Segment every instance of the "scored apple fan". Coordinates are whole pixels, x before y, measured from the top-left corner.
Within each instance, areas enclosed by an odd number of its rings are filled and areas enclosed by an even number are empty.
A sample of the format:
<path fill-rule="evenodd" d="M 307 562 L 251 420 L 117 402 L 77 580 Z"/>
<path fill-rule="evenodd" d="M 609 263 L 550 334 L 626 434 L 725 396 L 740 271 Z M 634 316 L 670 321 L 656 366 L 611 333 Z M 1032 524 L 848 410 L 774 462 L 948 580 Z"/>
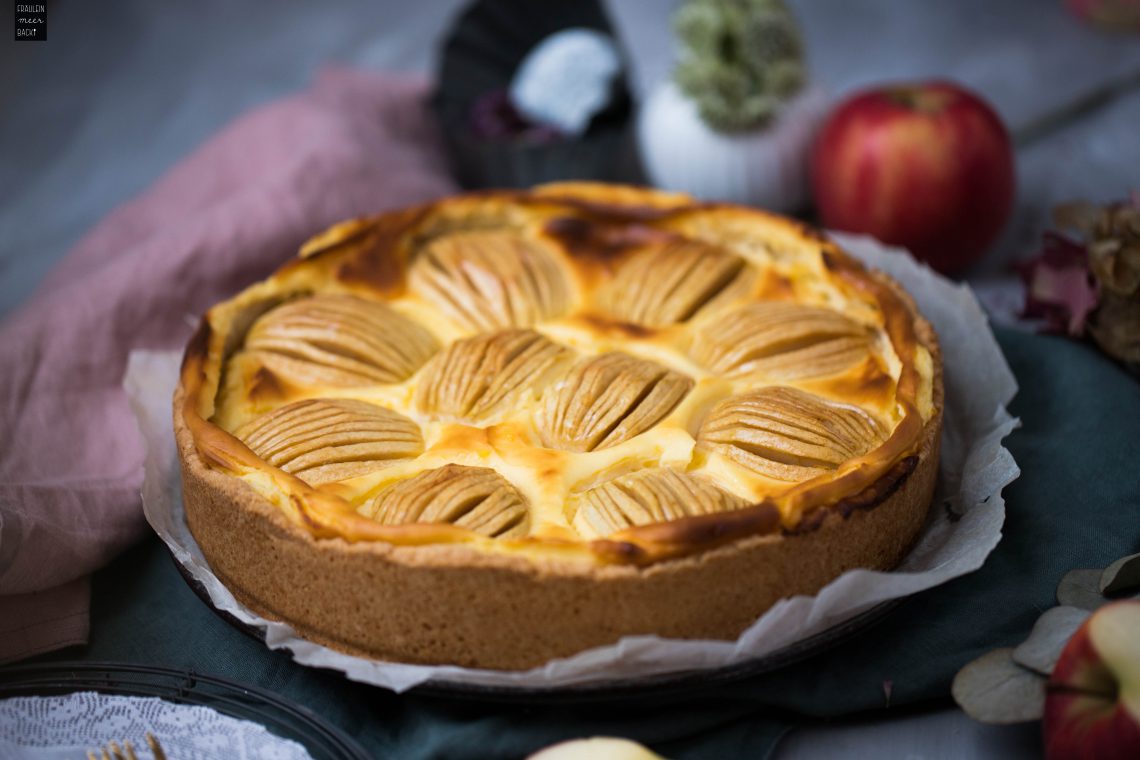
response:
<path fill-rule="evenodd" d="M 654 362 L 636 358 L 620 352 L 611 352 L 580 361 L 554 391 L 546 394 L 540 428 L 544 442 L 551 447 L 578 452 L 592 451 L 616 445 L 651 428 L 672 411 L 694 385 L 691 379 Z"/>
<path fill-rule="evenodd" d="M 686 321 L 723 294 L 728 294 L 747 279 L 748 270 L 744 260 L 717 247 L 693 241 L 671 243 L 639 252 L 624 262 L 599 297 L 599 306 L 612 315 L 629 322 L 649 327 L 662 327 Z"/>
<path fill-rule="evenodd" d="M 541 244 L 508 230 L 469 230 L 441 236 L 426 244 L 417 254 L 409 274 L 411 289 L 438 304 L 445 313 L 460 324 L 474 330 L 491 330 L 510 327 L 526 327 L 543 320 L 560 316 L 568 310 L 571 298 L 567 277 L 551 251 Z"/>
<path fill-rule="evenodd" d="M 449 523 L 491 537 L 512 537 L 526 535 L 529 519 L 525 500 L 509 482 L 492 469 L 449 464 L 440 468 L 424 472 L 390 486 L 371 499 L 362 512 L 383 524 L 430 523 Z"/>
<path fill-rule="evenodd" d="M 711 371 L 735 377 L 759 374 L 775 379 L 792 380 L 821 376 L 838 372 L 868 357 L 870 353 L 870 340 L 867 329 L 833 310 L 782 302 L 761 302 L 718 315 L 697 328 L 690 351 L 692 359 Z"/>
<path fill-rule="evenodd" d="M 245 339 L 245 351 L 277 375 L 308 385 L 327 385 L 347 387 L 402 382 L 416 372 L 439 348 L 437 341 L 428 330 L 384 304 L 348 295 L 317 295 L 299 298 L 272 309 L 254 323 Z"/>
<path fill-rule="evenodd" d="M 567 518 L 580 535 L 586 538 L 599 538 L 628 527 L 668 521 L 690 516 L 741 509 L 749 504 L 747 500 L 721 489 L 705 478 L 667 468 L 644 470 L 613 479 L 574 496 L 567 503 Z"/>
<path fill-rule="evenodd" d="M 423 441 L 420 429 L 413 421 L 391 410 L 366 402 L 348 399 L 310 399 L 290 403 L 250 421 L 236 430 L 234 434 L 262 459 L 314 486 L 359 476 L 389 464 L 394 460 L 417 457 L 423 450 Z"/>
<path fill-rule="evenodd" d="M 730 397 L 713 408 L 701 425 L 697 438 L 698 448 L 723 454 L 748 469 L 777 480 L 799 482 L 835 469 L 847 461 L 862 455 L 883 441 L 885 437 L 882 425 L 872 416 L 858 407 L 837 403 L 791 387 L 771 386 Z"/>
<path fill-rule="evenodd" d="M 538 385 L 549 376 L 552 369 L 572 356 L 571 350 L 552 341 L 536 331 L 527 329 L 513 329 L 481 334 L 454 342 L 432 359 L 425 368 L 416 391 L 416 404 L 419 411 L 471 421 L 480 421 L 505 408 L 527 390 Z"/>

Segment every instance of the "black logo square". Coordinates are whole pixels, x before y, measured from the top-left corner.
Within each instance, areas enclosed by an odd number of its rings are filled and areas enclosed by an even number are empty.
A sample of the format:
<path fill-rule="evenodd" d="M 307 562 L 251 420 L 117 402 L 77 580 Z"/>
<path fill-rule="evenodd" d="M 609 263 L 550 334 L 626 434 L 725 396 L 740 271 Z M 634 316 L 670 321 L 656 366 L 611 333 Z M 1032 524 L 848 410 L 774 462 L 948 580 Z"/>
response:
<path fill-rule="evenodd" d="M 47 37 L 46 22 L 46 3 L 18 2 L 14 3 L 15 11 L 15 41 L 46 41 Z"/>

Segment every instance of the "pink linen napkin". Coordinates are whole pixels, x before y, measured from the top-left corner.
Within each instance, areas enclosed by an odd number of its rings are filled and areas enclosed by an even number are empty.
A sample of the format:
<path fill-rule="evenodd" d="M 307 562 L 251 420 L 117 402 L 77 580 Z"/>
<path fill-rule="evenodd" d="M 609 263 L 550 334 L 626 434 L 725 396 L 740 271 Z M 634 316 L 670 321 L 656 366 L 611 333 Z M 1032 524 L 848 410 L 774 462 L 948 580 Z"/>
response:
<path fill-rule="evenodd" d="M 0 326 L 0 663 L 87 641 L 89 591 L 87 576 L 146 533 L 140 498 L 143 450 L 121 382 L 130 349 L 181 348 L 204 309 L 281 265 L 308 236 L 341 219 L 430 199 L 454 191 L 426 105 L 427 86 L 417 79 L 339 69 L 326 70 L 310 89 L 241 117 L 166 174 L 153 188 L 113 212 L 76 245 L 29 304 Z"/>

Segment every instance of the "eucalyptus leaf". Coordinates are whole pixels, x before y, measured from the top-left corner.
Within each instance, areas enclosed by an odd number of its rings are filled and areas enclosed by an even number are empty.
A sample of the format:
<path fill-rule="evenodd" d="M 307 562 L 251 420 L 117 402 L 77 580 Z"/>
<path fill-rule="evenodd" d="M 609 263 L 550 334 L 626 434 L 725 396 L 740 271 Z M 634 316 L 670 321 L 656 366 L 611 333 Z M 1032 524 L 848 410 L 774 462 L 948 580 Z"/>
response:
<path fill-rule="evenodd" d="M 1112 594 L 1133 589 L 1140 589 L 1140 553 L 1121 558 L 1105 569 L 1099 580 L 1099 589 L 1102 594 Z"/>
<path fill-rule="evenodd" d="M 1046 678 L 1017 664 L 1012 658 L 1013 648 L 1002 648 L 990 652 L 974 660 L 957 673 L 952 685 L 952 694 L 955 700 L 970 717 L 983 723 L 1003 725 L 1027 722 L 1041 719 L 1044 709 Z"/>
<path fill-rule="evenodd" d="M 1100 591 L 1100 582 L 1103 572 L 1099 569 L 1078 569 L 1070 571 L 1063 576 L 1057 588 L 1057 600 L 1059 604 L 1089 610 L 1094 610 L 1108 602 Z"/>
<path fill-rule="evenodd" d="M 1090 610 L 1069 606 L 1060 606 L 1049 609 L 1038 618 L 1028 638 L 1012 651 L 1012 658 L 1015 663 L 1035 671 L 1043 676 L 1050 676 L 1067 642 L 1086 619 L 1092 614 Z"/>

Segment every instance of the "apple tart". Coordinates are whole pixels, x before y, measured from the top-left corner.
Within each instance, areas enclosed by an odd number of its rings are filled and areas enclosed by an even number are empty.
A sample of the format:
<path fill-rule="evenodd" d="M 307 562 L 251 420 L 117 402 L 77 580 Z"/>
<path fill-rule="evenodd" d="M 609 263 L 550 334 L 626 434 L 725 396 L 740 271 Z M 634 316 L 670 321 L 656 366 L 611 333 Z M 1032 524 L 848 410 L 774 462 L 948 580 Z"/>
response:
<path fill-rule="evenodd" d="M 620 186 L 570 182 L 533 189 L 470 194 L 338 225 L 311 240 L 274 275 L 209 310 L 187 348 L 173 408 L 188 522 L 215 574 L 253 611 L 291 624 L 302 636 L 347 652 L 392 661 L 520 670 L 634 634 L 731 640 L 781 597 L 813 593 L 851 567 L 893 568 L 907 552 L 924 522 L 937 473 L 942 401 L 941 361 L 934 332 L 897 283 L 859 264 L 821 235 L 796 222 L 748 208 L 698 203 L 686 196 Z"/>

